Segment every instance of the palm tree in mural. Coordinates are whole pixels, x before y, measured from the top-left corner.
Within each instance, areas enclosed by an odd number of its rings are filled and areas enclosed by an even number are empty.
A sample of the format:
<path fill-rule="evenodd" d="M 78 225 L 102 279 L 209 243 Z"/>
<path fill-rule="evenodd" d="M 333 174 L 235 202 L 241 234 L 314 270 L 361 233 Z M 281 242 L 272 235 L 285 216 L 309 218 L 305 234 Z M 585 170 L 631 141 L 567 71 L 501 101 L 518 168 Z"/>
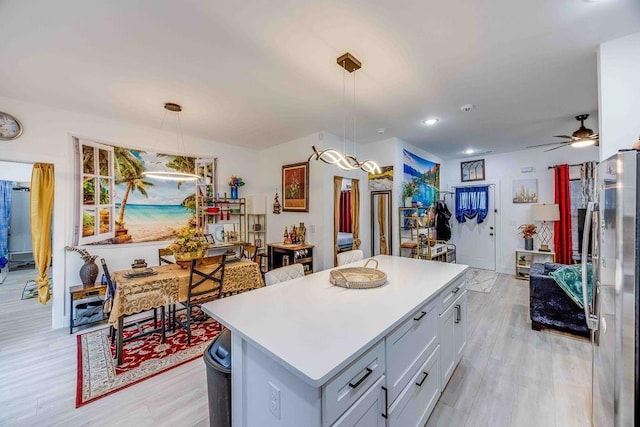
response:
<path fill-rule="evenodd" d="M 191 157 L 183 156 L 177 156 L 165 154 L 158 154 L 158 157 L 169 157 L 172 159 L 166 163 L 166 167 L 173 169 L 179 172 L 193 174 L 195 170 L 195 158 Z M 180 188 L 185 181 L 177 181 L 177 187 Z"/>
<path fill-rule="evenodd" d="M 170 161 L 166 163 L 166 166 L 179 172 L 192 174 L 195 173 L 195 158 L 186 156 L 177 156 L 165 154 L 158 154 L 158 157 L 171 157 Z M 195 193 L 193 193 L 184 199 L 181 205 L 195 212 Z M 179 190 L 185 181 L 177 181 L 177 187 Z"/>
<path fill-rule="evenodd" d="M 131 153 L 129 149 L 118 147 L 114 147 L 116 170 L 116 174 L 115 185 L 126 183 L 126 189 L 122 199 L 116 224 L 124 225 L 124 214 L 129 194 L 134 191 L 140 192 L 143 196 L 148 197 L 146 189 L 155 184 L 143 180 L 142 174 L 145 170 L 143 162 Z M 145 153 L 140 151 L 139 153 Z"/>

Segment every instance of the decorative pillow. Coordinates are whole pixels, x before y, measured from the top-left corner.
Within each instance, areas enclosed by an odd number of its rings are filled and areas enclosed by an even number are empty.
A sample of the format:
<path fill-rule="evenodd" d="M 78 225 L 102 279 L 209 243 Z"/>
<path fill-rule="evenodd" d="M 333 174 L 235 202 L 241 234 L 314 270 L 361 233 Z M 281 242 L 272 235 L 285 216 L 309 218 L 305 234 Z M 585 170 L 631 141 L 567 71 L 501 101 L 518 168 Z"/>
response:
<path fill-rule="evenodd" d="M 582 265 L 567 265 L 549 273 L 549 274 L 565 292 L 580 308 L 584 308 L 583 302 L 582 277 Z M 589 262 L 587 265 L 587 285 L 588 301 L 592 301 L 592 266 Z"/>

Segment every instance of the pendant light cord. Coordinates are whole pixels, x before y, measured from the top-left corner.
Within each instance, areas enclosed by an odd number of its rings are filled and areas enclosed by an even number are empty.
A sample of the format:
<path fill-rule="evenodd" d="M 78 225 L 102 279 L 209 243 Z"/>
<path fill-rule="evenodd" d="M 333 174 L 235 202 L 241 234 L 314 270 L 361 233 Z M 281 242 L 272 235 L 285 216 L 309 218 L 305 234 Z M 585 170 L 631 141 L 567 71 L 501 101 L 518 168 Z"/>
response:
<path fill-rule="evenodd" d="M 343 83 L 343 154 L 346 155 L 346 130 L 347 112 L 346 89 L 346 63 L 347 62 L 343 61 L 342 71 Z"/>

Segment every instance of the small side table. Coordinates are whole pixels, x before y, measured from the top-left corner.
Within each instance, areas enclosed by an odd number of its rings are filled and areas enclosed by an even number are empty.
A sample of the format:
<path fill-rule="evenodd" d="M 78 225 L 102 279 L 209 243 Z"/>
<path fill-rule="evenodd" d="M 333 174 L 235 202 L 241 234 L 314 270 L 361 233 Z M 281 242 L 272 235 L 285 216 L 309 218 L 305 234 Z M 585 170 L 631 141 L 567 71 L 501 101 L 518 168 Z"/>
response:
<path fill-rule="evenodd" d="M 79 285 L 70 287 L 69 291 L 70 299 L 70 309 L 69 313 L 70 321 L 70 334 L 72 334 L 74 327 L 82 326 L 97 323 L 105 319 L 104 315 L 101 316 L 99 320 L 92 321 L 75 324 L 74 320 L 77 314 L 74 306 L 74 302 L 81 300 L 91 299 L 100 302 L 99 307 L 101 313 L 108 285 L 97 283 L 92 286 L 87 286 Z"/>

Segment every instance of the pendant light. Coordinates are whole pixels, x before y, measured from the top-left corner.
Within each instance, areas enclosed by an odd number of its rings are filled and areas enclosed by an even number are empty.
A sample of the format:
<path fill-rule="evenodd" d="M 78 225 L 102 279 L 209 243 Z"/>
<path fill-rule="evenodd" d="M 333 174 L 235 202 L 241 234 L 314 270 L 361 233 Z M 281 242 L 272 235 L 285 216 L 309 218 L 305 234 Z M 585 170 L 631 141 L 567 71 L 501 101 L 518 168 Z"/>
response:
<path fill-rule="evenodd" d="M 141 176 L 153 179 L 172 181 L 197 181 L 201 178 L 195 173 L 166 171 L 144 171 Z M 180 113 L 183 109 L 179 104 L 168 102 L 163 105 L 165 110 L 159 132 L 162 130 L 166 117 L 167 111 L 175 113 L 176 117 L 176 140 L 178 145 L 182 144 L 182 152 L 185 152 L 184 157 L 187 157 L 181 125 L 180 118 Z"/>
<path fill-rule="evenodd" d="M 381 173 L 381 169 L 374 160 L 359 161 L 355 155 L 356 139 L 355 102 L 355 74 L 354 77 L 353 103 L 354 113 L 354 123 L 353 127 L 354 135 L 353 141 L 354 147 L 354 154 L 350 155 L 346 154 L 346 92 L 345 75 L 344 71 L 351 73 L 361 68 L 361 62 L 348 52 L 337 58 L 337 64 L 343 68 L 343 103 L 345 106 L 343 137 L 343 146 L 344 154 L 334 149 L 328 149 L 320 151 L 314 146 L 312 146 L 313 153 L 309 156 L 308 161 L 314 158 L 328 164 L 333 164 L 346 171 L 349 170 L 360 169 L 368 173 Z"/>

